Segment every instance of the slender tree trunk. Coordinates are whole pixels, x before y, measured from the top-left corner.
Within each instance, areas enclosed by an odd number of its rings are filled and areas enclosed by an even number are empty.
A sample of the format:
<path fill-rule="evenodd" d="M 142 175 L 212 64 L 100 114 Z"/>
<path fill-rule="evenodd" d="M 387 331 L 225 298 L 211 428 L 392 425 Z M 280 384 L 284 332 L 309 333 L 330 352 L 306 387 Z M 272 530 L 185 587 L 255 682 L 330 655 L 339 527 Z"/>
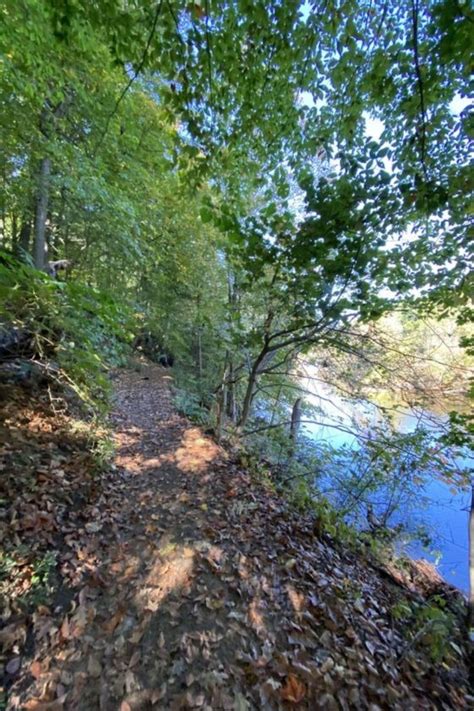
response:
<path fill-rule="evenodd" d="M 245 426 L 249 417 L 255 392 L 260 367 L 268 352 L 267 348 L 264 347 L 255 361 L 250 373 L 242 407 L 242 413 L 237 427 L 242 430 Z"/>
<path fill-rule="evenodd" d="M 5 247 L 6 245 L 7 236 L 6 217 L 6 202 L 7 186 L 7 182 L 6 169 L 4 169 L 3 174 L 3 194 L 1 203 L 2 225 L 2 239 Z"/>
<path fill-rule="evenodd" d="M 48 213 L 50 192 L 50 181 L 52 166 L 52 162 L 50 157 L 44 156 L 40 162 L 37 186 L 34 229 L 34 247 L 33 254 L 35 267 L 39 269 L 44 269 L 46 258 L 46 226 Z M 62 100 L 57 106 L 53 108 L 49 101 L 45 101 L 44 107 L 41 113 L 40 120 L 40 130 L 45 139 L 49 139 L 55 128 L 55 121 L 65 116 L 71 99 L 70 96 Z"/>
<path fill-rule="evenodd" d="M 221 440 L 223 432 L 227 407 L 227 390 L 228 368 L 227 362 L 226 363 L 217 399 L 216 429 L 216 437 L 218 442 Z"/>
<path fill-rule="evenodd" d="M 11 244 L 12 252 L 16 255 L 18 248 L 18 220 L 17 215 L 14 211 L 11 216 Z"/>
<path fill-rule="evenodd" d="M 37 269 L 43 270 L 45 265 L 46 249 L 46 226 L 49 198 L 49 187 L 51 171 L 51 160 L 48 156 L 41 159 L 38 180 L 38 189 L 36 203 L 34 233 L 34 264 Z"/>
<path fill-rule="evenodd" d="M 198 361 L 198 372 L 199 380 L 202 381 L 203 373 L 203 368 L 202 345 L 202 336 L 200 327 L 198 327 L 197 336 Z"/>
<path fill-rule="evenodd" d="M 15 251 L 15 255 L 19 257 L 24 257 L 24 255 L 30 253 L 31 227 L 32 227 L 30 215 L 24 217 L 19 234 L 18 241 Z"/>
<path fill-rule="evenodd" d="M 302 398 L 298 397 L 295 402 L 293 406 L 291 419 L 290 432 L 290 437 L 295 444 L 299 433 L 301 421 L 301 406 Z"/>
<path fill-rule="evenodd" d="M 221 387 L 217 401 L 216 431 L 216 435 L 217 443 L 221 441 L 224 428 L 226 405 L 227 396 L 225 383 L 223 381 Z"/>
<path fill-rule="evenodd" d="M 227 398 L 227 414 L 231 421 L 234 425 L 237 419 L 236 414 L 235 385 L 234 381 L 234 370 L 233 361 L 229 359 L 229 378 Z"/>
<path fill-rule="evenodd" d="M 290 459 L 294 456 L 296 449 L 297 440 L 299 432 L 301 421 L 301 406 L 302 398 L 298 397 L 295 401 L 293 406 L 291 418 L 290 431 L 290 449 L 289 453 Z"/>
<path fill-rule="evenodd" d="M 273 425 L 275 420 L 276 413 L 280 400 L 283 388 L 283 386 L 280 386 L 274 403 L 272 409 L 272 414 L 270 420 L 270 425 Z"/>

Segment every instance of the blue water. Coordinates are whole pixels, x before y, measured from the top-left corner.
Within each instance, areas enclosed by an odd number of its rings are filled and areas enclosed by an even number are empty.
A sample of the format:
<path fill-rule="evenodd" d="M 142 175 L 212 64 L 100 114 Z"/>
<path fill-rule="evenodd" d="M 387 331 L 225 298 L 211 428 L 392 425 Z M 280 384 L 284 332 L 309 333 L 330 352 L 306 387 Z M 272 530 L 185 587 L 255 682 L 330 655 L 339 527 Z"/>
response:
<path fill-rule="evenodd" d="M 405 549 L 413 558 L 424 558 L 436 564 L 440 573 L 446 580 L 464 591 L 468 591 L 468 521 L 471 491 L 460 491 L 439 478 L 434 465 L 433 470 L 416 495 L 416 499 L 390 517 L 390 526 L 401 522 L 412 528 L 419 524 L 424 526 L 431 539 L 431 545 L 427 548 L 412 539 Z M 317 422 L 304 425 L 304 434 L 316 442 L 326 442 L 336 449 L 344 446 L 354 449 L 358 449 L 358 440 L 354 433 L 354 419 L 370 423 L 371 415 L 370 408 L 355 406 L 331 394 L 330 402 L 326 401 L 327 391 L 319 402 L 317 395 L 313 399 L 313 403 L 321 407 L 322 413 L 315 418 Z M 434 429 L 437 424 L 442 425 L 443 418 L 428 412 L 423 420 L 423 413 L 414 413 L 407 411 L 397 421 L 397 430 L 401 432 L 413 432 L 421 421 L 425 429 Z M 458 456 L 455 461 L 460 468 L 474 468 L 474 460 L 467 456 Z"/>

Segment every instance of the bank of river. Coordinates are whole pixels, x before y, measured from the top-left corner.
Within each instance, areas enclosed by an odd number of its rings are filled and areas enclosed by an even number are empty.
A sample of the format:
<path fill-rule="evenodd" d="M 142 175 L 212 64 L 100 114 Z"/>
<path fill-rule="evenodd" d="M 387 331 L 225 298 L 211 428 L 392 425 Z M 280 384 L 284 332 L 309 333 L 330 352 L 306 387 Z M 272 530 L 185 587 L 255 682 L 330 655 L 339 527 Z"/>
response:
<path fill-rule="evenodd" d="M 423 524 L 432 541 L 428 547 L 413 539 L 403 545 L 405 551 L 414 558 L 422 557 L 436 564 L 444 578 L 464 591 L 468 590 L 468 514 L 470 503 L 470 494 L 468 490 L 460 491 L 442 480 L 435 461 L 419 483 L 413 495 L 405 499 L 404 505 L 390 517 L 390 525 L 404 524 L 408 530 L 414 530 Z M 348 472 L 350 467 L 350 453 L 358 451 L 360 441 L 355 433 L 357 428 L 370 432 L 371 422 L 375 423 L 377 415 L 374 409 L 351 403 L 339 397 L 326 386 L 318 383 L 317 392 L 312 384 L 314 394 L 309 398 L 312 404 L 320 408 L 312 423 L 304 425 L 304 434 L 316 443 L 330 444 L 334 449 L 346 452 Z M 415 432 L 419 428 L 434 432 L 438 426 L 443 427 L 443 417 L 429 412 L 405 410 L 399 413 L 395 420 L 397 431 L 405 433 Z M 330 466 L 327 471 L 318 484 L 323 486 L 331 497 L 331 490 L 338 487 L 331 479 Z M 474 466 L 473 460 L 466 455 L 459 454 L 454 461 L 461 470 Z M 384 498 L 382 489 L 378 494 L 378 498 Z M 377 493 L 372 500 L 377 504 Z M 337 475 L 341 478 L 341 469 Z"/>

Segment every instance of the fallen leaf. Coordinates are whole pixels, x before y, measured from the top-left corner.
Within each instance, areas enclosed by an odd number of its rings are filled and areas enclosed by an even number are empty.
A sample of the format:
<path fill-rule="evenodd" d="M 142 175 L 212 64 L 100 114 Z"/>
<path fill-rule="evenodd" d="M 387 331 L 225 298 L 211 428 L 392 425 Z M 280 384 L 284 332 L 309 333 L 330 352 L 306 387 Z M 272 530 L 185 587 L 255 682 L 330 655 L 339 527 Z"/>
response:
<path fill-rule="evenodd" d="M 22 623 L 12 623 L 4 628 L 0 633 L 0 644 L 4 652 L 12 648 L 15 643 L 24 644 L 27 634 L 26 625 Z"/>
<path fill-rule="evenodd" d="M 85 524 L 85 527 L 88 532 L 93 533 L 99 532 L 102 528 L 102 523 L 98 522 L 90 522 Z"/>
<path fill-rule="evenodd" d="M 53 701 L 43 701 L 40 699 L 30 699 L 23 704 L 22 708 L 26 711 L 62 711 L 66 699 L 66 695 Z"/>
<path fill-rule="evenodd" d="M 285 684 L 280 691 L 281 699 L 294 703 L 300 703 L 305 698 L 306 692 L 306 686 L 300 681 L 296 675 L 290 673 L 288 676 Z"/>
<path fill-rule="evenodd" d="M 238 692 L 234 697 L 234 711 L 248 711 L 250 708 L 250 704 L 242 693 Z"/>
<path fill-rule="evenodd" d="M 127 694 L 129 694 L 140 690 L 140 684 L 137 678 L 133 672 L 130 669 L 126 671 L 124 681 Z"/>
<path fill-rule="evenodd" d="M 102 667 L 100 662 L 96 656 L 90 654 L 88 661 L 87 667 L 88 673 L 92 676 L 97 678 L 97 677 L 101 676 L 102 672 Z"/>
<path fill-rule="evenodd" d="M 141 651 L 138 649 L 133 653 L 129 663 L 129 668 L 132 668 L 137 665 L 140 660 L 141 655 Z"/>
<path fill-rule="evenodd" d="M 30 667 L 30 672 L 35 679 L 39 679 L 41 676 L 43 672 L 42 666 L 40 662 L 36 660 L 34 661 L 33 661 Z"/>
<path fill-rule="evenodd" d="M 354 603 L 354 608 L 359 612 L 362 614 L 364 614 L 366 610 L 363 602 L 359 597 Z"/>
<path fill-rule="evenodd" d="M 67 640 L 70 636 L 70 632 L 69 621 L 67 617 L 67 615 L 64 619 L 60 629 L 60 632 L 62 639 Z"/>
<path fill-rule="evenodd" d="M 21 657 L 13 657 L 7 664 L 5 668 L 7 673 L 11 675 L 15 675 L 19 670 L 21 665 Z"/>
<path fill-rule="evenodd" d="M 121 621 L 124 615 L 124 609 L 119 609 L 109 620 L 102 625 L 104 631 L 108 634 L 112 634 L 115 629 Z"/>

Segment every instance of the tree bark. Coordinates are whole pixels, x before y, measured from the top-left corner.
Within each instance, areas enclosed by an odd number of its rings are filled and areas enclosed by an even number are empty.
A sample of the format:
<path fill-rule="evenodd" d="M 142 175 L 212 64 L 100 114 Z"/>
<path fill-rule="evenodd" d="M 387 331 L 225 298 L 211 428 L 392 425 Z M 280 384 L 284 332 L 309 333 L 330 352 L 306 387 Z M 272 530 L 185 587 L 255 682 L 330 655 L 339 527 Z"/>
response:
<path fill-rule="evenodd" d="M 227 391 L 228 369 L 228 364 L 226 363 L 220 387 L 218 392 L 217 401 L 216 426 L 216 437 L 218 442 L 220 442 L 223 434 L 227 405 Z"/>
<path fill-rule="evenodd" d="M 260 367 L 264 360 L 268 352 L 268 348 L 264 347 L 255 361 L 251 370 L 242 407 L 242 413 L 237 427 L 242 430 L 245 426 L 249 417 L 254 396 Z"/>
<path fill-rule="evenodd" d="M 17 215 L 14 211 L 11 217 L 11 245 L 13 254 L 17 253 L 18 247 L 18 222 Z"/>
<path fill-rule="evenodd" d="M 290 432 L 290 438 L 296 443 L 300 427 L 301 419 L 301 406 L 302 398 L 300 397 L 296 399 L 296 400 L 293 406 L 291 419 Z"/>
<path fill-rule="evenodd" d="M 50 188 L 50 182 L 52 163 L 50 156 L 44 156 L 40 162 L 37 187 L 35 211 L 34 234 L 34 246 L 33 255 L 35 268 L 43 270 L 46 262 L 46 227 L 49 204 Z M 71 100 L 71 95 L 65 97 L 57 106 L 53 107 L 50 102 L 46 99 L 40 118 L 40 130 L 45 139 L 49 139 L 54 130 L 56 120 L 64 117 L 67 111 Z"/>
<path fill-rule="evenodd" d="M 20 231 L 17 246 L 15 251 L 15 255 L 20 257 L 24 257 L 24 255 L 30 253 L 31 226 L 31 219 L 29 215 L 24 218 Z"/>
<path fill-rule="evenodd" d="M 227 414 L 233 424 L 235 424 L 237 417 L 236 407 L 235 392 L 234 373 L 233 361 L 229 359 L 229 379 L 227 397 Z"/>
<path fill-rule="evenodd" d="M 36 268 L 42 270 L 44 269 L 46 258 L 46 226 L 49 198 L 49 187 L 51 171 L 51 158 L 45 157 L 40 161 L 40 166 L 38 180 L 38 186 L 35 215 L 34 238 L 34 263 Z"/>
<path fill-rule="evenodd" d="M 218 443 L 221 441 L 224 429 L 226 402 L 227 393 L 226 395 L 226 387 L 225 383 L 222 383 L 217 401 L 216 426 L 216 438 Z"/>
<path fill-rule="evenodd" d="M 197 334 L 197 340 L 198 362 L 198 376 L 200 381 L 202 381 L 203 373 L 203 365 L 202 344 L 202 340 L 201 329 L 202 328 L 198 327 Z"/>
<path fill-rule="evenodd" d="M 291 418 L 290 431 L 290 449 L 289 453 L 290 459 L 294 457 L 301 421 L 301 406 L 302 398 L 298 397 L 295 401 L 293 406 Z"/>

